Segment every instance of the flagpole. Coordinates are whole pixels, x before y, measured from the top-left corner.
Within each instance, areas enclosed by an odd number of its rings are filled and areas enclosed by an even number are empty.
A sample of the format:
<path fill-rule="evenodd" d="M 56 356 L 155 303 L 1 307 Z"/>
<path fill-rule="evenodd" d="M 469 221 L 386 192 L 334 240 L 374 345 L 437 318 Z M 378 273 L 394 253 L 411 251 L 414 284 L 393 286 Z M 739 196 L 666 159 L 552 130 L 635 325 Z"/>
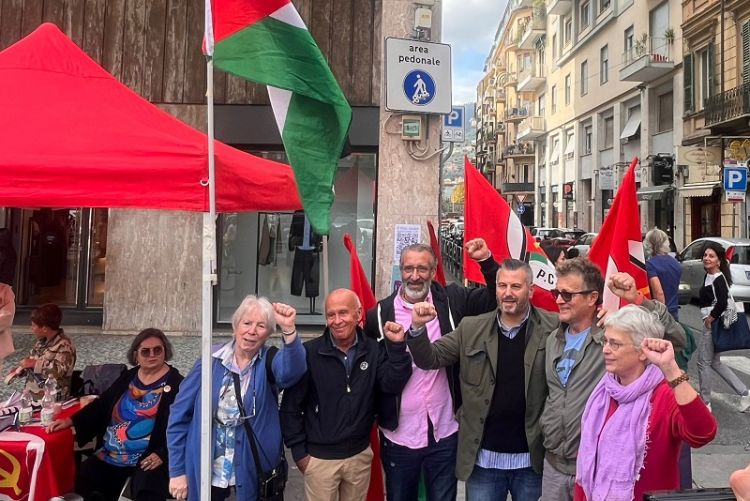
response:
<path fill-rule="evenodd" d="M 327 298 L 329 291 L 329 276 L 328 253 L 328 240 L 329 236 L 325 235 L 322 239 L 322 251 L 323 267 L 322 265 L 323 273 L 323 299 Z"/>
<path fill-rule="evenodd" d="M 207 500 L 211 498 L 211 432 L 212 421 L 211 412 L 211 390 L 212 386 L 211 359 L 212 328 L 213 324 L 212 313 L 212 289 L 216 281 L 216 205 L 215 188 L 214 125 L 213 64 L 212 57 L 207 58 L 207 112 L 209 212 L 203 214 L 203 230 L 202 234 L 203 248 L 202 283 L 201 388 L 201 403 L 200 420 L 202 432 L 200 442 L 200 499 Z"/>

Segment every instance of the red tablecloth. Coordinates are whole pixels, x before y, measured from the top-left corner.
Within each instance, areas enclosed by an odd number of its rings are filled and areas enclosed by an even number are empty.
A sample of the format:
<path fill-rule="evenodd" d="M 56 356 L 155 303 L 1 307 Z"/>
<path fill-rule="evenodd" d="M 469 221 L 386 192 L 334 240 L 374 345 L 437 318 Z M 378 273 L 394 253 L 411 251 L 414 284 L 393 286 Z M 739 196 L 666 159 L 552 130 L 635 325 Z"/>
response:
<path fill-rule="evenodd" d="M 41 426 L 22 426 L 20 432 L 7 431 L 0 433 L 0 497 L 5 496 L 12 500 L 23 499 L 30 501 L 46 501 L 51 497 L 74 491 L 75 465 L 72 430 L 68 429 L 50 434 Z M 66 417 L 76 411 L 77 407 L 64 411 L 61 417 Z M 38 451 L 42 451 L 41 458 L 37 457 Z"/>

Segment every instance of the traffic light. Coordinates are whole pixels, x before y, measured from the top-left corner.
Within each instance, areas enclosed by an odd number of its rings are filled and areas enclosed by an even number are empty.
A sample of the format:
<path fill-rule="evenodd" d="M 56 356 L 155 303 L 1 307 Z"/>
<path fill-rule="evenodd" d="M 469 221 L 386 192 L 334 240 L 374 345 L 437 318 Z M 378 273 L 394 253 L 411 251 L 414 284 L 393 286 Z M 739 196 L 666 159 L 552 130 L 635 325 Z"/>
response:
<path fill-rule="evenodd" d="M 653 157 L 651 164 L 652 180 L 652 184 L 655 185 L 672 184 L 674 179 L 674 159 L 672 155 L 659 154 Z"/>

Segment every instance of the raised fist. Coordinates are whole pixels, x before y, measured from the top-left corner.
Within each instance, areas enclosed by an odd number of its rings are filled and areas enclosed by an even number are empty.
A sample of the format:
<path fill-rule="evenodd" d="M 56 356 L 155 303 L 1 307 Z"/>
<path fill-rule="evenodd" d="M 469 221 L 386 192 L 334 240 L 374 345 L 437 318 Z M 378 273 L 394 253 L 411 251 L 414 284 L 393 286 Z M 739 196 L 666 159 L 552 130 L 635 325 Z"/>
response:
<path fill-rule="evenodd" d="M 473 260 L 478 262 L 486 259 L 490 257 L 491 253 L 483 238 L 476 238 L 466 242 L 465 246 L 464 246 L 468 256 Z"/>
<path fill-rule="evenodd" d="M 384 326 L 384 334 L 386 338 L 392 342 L 397 343 L 404 342 L 405 338 L 405 332 L 404 328 L 401 324 L 391 321 L 387 321 Z"/>
<path fill-rule="evenodd" d="M 438 315 L 433 304 L 426 302 L 421 302 L 414 305 L 412 315 L 412 323 L 411 325 L 412 329 L 418 329 L 434 319 Z"/>
<path fill-rule="evenodd" d="M 617 297 L 622 298 L 631 303 L 636 302 L 638 291 L 633 277 L 627 273 L 622 272 L 612 274 L 607 281 L 607 286 Z"/>
<path fill-rule="evenodd" d="M 296 312 L 295 308 L 289 305 L 282 303 L 273 303 L 274 316 L 277 324 L 283 332 L 288 333 L 295 331 Z"/>

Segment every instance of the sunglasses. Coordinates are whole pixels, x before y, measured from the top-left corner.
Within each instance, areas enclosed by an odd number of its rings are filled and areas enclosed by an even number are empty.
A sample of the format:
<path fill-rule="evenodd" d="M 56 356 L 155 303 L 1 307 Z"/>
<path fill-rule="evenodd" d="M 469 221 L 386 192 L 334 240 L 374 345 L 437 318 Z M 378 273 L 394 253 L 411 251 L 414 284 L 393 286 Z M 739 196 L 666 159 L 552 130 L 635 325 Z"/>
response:
<path fill-rule="evenodd" d="M 550 291 L 556 301 L 558 297 L 562 297 L 563 301 L 567 303 L 568 302 L 572 301 L 574 295 L 579 295 L 588 294 L 595 291 L 591 290 L 586 290 L 574 292 L 568 291 L 562 291 L 555 289 L 553 289 Z"/>
<path fill-rule="evenodd" d="M 151 348 L 143 347 L 137 350 L 142 357 L 159 356 L 164 352 L 163 346 L 156 346 Z"/>

